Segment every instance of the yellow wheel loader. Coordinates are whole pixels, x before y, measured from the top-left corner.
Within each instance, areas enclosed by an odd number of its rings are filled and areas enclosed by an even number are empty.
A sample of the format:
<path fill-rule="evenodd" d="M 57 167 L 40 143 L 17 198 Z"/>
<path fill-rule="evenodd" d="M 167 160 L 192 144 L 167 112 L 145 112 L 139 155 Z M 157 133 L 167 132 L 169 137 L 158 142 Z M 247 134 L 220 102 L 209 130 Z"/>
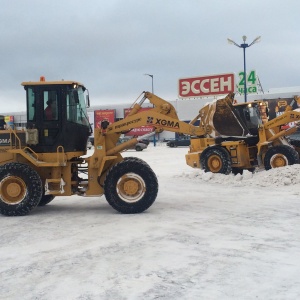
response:
<path fill-rule="evenodd" d="M 124 119 L 111 124 L 104 119 L 94 133 L 94 153 L 87 157 L 87 141 L 92 131 L 88 120 L 86 108 L 89 104 L 88 92 L 84 85 L 75 81 L 46 81 L 42 76 L 40 80 L 21 83 L 26 91 L 27 115 L 27 127 L 24 131 L 8 128 L 0 131 L 0 213 L 9 216 L 18 216 L 27 214 L 38 205 L 43 206 L 52 201 L 54 197 L 75 195 L 100 197 L 104 194 L 109 204 L 119 212 L 127 214 L 143 212 L 153 204 L 158 192 L 158 182 L 155 174 L 147 163 L 137 158 L 123 158 L 121 152 L 137 142 L 139 137 L 117 145 L 120 135 L 140 126 L 152 126 L 155 133 L 165 130 L 190 135 L 191 139 L 190 151 L 187 157 L 187 163 L 193 167 L 203 167 L 205 171 L 209 171 L 227 174 L 233 170 L 251 169 L 264 163 L 266 169 L 297 163 L 299 158 L 297 153 L 283 136 L 289 133 L 279 130 L 279 125 L 300 119 L 300 113 L 289 112 L 265 124 L 260 123 L 254 105 L 250 108 L 244 105 L 232 107 L 233 94 L 201 109 L 199 115 L 189 124 L 179 120 L 175 108 L 168 102 L 148 92 L 142 92 L 143 97 L 138 103 L 134 103 L 130 112 Z M 146 111 L 141 111 L 142 103 L 147 99 L 154 107 Z M 200 118 L 200 125 L 193 125 Z"/>
<path fill-rule="evenodd" d="M 146 91 L 140 102 L 134 104 L 129 115 L 123 120 L 110 124 L 104 120 L 99 129 L 95 129 L 94 136 L 94 152 L 90 157 L 86 157 L 87 149 L 87 141 L 92 131 L 88 120 L 86 108 L 89 104 L 87 89 L 81 83 L 74 81 L 46 81 L 42 76 L 40 81 L 23 82 L 27 99 L 27 128 L 23 130 L 8 129 L 0 131 L 1 144 L 0 149 L 0 213 L 9 216 L 25 215 L 37 206 L 46 205 L 56 197 L 76 195 L 85 196 L 100 196 L 104 194 L 109 204 L 118 211 L 126 214 L 142 212 L 150 207 L 156 199 L 158 188 L 157 177 L 147 163 L 137 158 L 123 158 L 121 152 L 136 143 L 138 138 L 117 145 L 120 135 L 134 128 L 149 124 L 158 132 L 165 130 L 199 136 L 203 134 L 202 129 L 179 120 L 174 107 L 166 101 Z M 140 111 L 141 105 L 147 99 L 154 105 L 152 109 L 145 111 Z"/>
<path fill-rule="evenodd" d="M 206 129 L 207 134 L 200 137 L 196 137 L 192 138 L 189 152 L 186 156 L 186 160 L 187 164 L 194 168 L 201 168 L 207 172 L 226 174 L 233 173 L 242 173 L 244 169 L 252 171 L 256 168 L 268 169 L 299 163 L 299 149 L 289 143 L 286 137 L 297 130 L 296 126 L 283 131 L 282 126 L 287 123 L 300 121 L 300 113 L 295 111 L 287 111 L 283 114 L 270 121 L 263 122 L 261 112 L 266 110 L 260 109 L 265 103 L 258 101 L 248 103 L 234 104 L 234 94 L 232 93 L 223 99 L 217 100 L 204 106 L 199 112 L 198 116 L 190 122 L 193 124 L 200 119 L 200 126 Z"/>

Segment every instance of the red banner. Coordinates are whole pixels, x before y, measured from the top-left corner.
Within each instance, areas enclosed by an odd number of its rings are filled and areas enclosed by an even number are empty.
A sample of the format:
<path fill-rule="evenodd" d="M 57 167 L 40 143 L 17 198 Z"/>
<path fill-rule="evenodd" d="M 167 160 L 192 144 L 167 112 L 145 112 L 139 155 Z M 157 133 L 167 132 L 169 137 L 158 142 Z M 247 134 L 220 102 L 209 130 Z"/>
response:
<path fill-rule="evenodd" d="M 126 133 L 126 136 L 139 136 L 153 132 L 153 127 L 151 126 L 141 126 L 143 127 L 133 128 L 130 132 Z M 130 111 L 132 109 L 124 109 L 124 116 L 126 117 Z M 151 109 L 151 107 L 147 108 L 141 108 L 140 111 L 145 111 Z"/>
<path fill-rule="evenodd" d="M 178 88 L 179 92 L 179 98 L 187 98 L 204 97 L 218 95 L 227 94 L 230 92 L 234 92 L 234 73 L 229 73 L 230 74 L 211 75 L 189 78 L 179 79 L 179 84 Z"/>
<path fill-rule="evenodd" d="M 96 128 L 100 128 L 100 125 L 103 120 L 108 120 L 110 124 L 111 123 L 115 122 L 115 110 L 113 109 L 110 109 L 106 110 L 95 110 L 94 113 L 94 127 Z"/>

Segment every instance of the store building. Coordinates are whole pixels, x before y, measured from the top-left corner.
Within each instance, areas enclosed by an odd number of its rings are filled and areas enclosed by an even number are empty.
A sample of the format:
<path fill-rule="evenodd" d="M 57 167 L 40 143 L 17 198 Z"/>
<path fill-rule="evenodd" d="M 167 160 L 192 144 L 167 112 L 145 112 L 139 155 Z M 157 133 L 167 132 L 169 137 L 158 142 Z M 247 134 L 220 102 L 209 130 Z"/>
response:
<path fill-rule="evenodd" d="M 249 94 L 247 98 L 248 102 L 256 100 L 267 100 L 272 117 L 276 116 L 284 111 L 287 105 L 291 105 L 293 109 L 300 107 L 300 102 L 294 101 L 295 96 L 300 95 L 300 87 L 288 88 L 272 89 L 266 93 L 253 94 Z M 132 105 L 132 103 L 126 103 L 122 104 L 114 104 L 92 105 L 88 110 L 89 120 L 93 127 L 93 128 L 97 127 L 97 124 L 101 118 L 107 118 L 110 122 L 117 121 L 124 118 Z M 224 96 L 216 96 L 196 98 L 188 98 L 172 100 L 165 99 L 175 107 L 179 118 L 182 121 L 188 122 L 194 118 L 202 107 L 208 102 L 214 101 L 216 99 L 224 97 Z M 0 111 L 0 115 L 4 115 L 7 122 L 12 128 L 21 129 L 25 129 L 27 121 L 26 112 L 21 112 L 1 113 Z M 177 134 L 165 131 L 156 135 L 156 140 L 162 140 L 166 138 L 174 138 Z M 152 109 L 152 104 L 146 100 L 143 105 L 143 109 Z M 239 102 L 244 102 L 244 95 L 236 95 L 235 99 Z M 143 131 L 142 130 L 135 132 L 135 135 L 142 135 Z M 144 130 L 144 134 L 149 131 Z"/>

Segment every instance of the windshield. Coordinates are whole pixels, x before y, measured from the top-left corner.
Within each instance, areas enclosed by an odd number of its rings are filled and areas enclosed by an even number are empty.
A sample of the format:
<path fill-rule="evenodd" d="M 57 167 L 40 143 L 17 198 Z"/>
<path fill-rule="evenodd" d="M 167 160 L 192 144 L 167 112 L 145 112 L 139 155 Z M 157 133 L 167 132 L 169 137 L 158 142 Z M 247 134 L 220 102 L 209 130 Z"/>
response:
<path fill-rule="evenodd" d="M 243 121 L 247 128 L 251 134 L 256 135 L 258 134 L 258 128 L 261 123 L 262 125 L 262 120 L 260 114 L 258 106 L 255 104 L 250 104 L 246 105 L 241 105 L 236 107 L 236 111 L 237 110 L 239 115 Z"/>
<path fill-rule="evenodd" d="M 259 125 L 263 123 L 262 122 L 259 111 L 258 107 L 255 105 L 256 106 L 248 107 L 249 117 L 250 118 L 246 119 L 247 123 L 247 126 L 249 126 L 249 128 L 258 128 Z"/>
<path fill-rule="evenodd" d="M 84 91 L 81 86 L 77 88 L 69 90 L 67 96 L 67 120 L 73 122 L 87 126 L 90 126 L 89 123 L 86 107 L 85 100 L 86 99 Z"/>

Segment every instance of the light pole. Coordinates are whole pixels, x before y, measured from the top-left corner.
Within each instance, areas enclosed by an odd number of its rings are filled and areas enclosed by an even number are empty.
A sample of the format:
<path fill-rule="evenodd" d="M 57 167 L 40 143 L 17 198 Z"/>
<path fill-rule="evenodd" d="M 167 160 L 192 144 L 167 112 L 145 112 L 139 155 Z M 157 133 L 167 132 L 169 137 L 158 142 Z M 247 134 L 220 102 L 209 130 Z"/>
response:
<path fill-rule="evenodd" d="M 151 77 L 152 83 L 152 94 L 154 94 L 154 88 L 153 83 L 154 75 L 150 74 L 143 74 L 150 77 Z M 155 135 L 157 134 L 154 134 L 153 141 L 154 146 L 156 146 L 156 136 Z M 154 105 L 153 106 L 154 108 Z"/>
<path fill-rule="evenodd" d="M 143 74 L 150 77 L 151 77 L 152 81 L 152 95 L 154 92 L 153 81 L 154 75 L 148 74 Z"/>
<path fill-rule="evenodd" d="M 247 48 L 260 41 L 261 37 L 261 36 L 256 37 L 249 45 L 245 43 L 247 38 L 245 35 L 242 38 L 244 43 L 239 45 L 234 41 L 228 38 L 228 43 L 232 44 L 240 48 L 243 48 L 244 69 L 244 97 L 246 103 L 247 101 L 247 84 L 246 67 L 246 48 Z"/>

